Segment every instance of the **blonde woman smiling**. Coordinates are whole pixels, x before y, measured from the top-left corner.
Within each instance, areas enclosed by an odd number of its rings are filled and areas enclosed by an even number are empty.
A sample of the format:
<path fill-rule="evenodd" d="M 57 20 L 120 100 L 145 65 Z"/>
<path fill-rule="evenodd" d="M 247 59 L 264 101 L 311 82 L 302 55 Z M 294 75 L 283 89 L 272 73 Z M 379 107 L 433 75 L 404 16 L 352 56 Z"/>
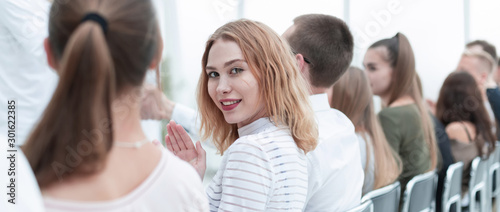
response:
<path fill-rule="evenodd" d="M 268 211 L 283 210 L 302 211 L 306 198 L 308 181 L 307 163 L 305 154 L 315 148 L 318 134 L 313 112 L 309 103 L 306 83 L 301 75 L 289 46 L 277 34 L 264 24 L 247 20 L 240 20 L 223 25 L 208 40 L 202 62 L 203 71 L 200 76 L 198 87 L 198 105 L 201 115 L 201 133 L 203 139 L 211 138 L 224 157 L 219 169 L 207 191 L 211 211 L 238 211 L 245 210 Z M 192 163 L 202 177 L 206 160 L 199 141 L 196 149 L 181 126 L 171 122 L 167 127 L 169 134 L 166 139 L 167 147 L 181 158 Z"/>

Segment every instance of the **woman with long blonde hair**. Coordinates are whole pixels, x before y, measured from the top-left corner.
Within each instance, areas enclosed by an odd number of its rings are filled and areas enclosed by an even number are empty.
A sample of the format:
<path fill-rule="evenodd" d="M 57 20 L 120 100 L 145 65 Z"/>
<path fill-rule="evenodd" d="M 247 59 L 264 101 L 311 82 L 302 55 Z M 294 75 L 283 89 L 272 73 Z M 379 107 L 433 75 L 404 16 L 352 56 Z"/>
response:
<path fill-rule="evenodd" d="M 202 60 L 202 70 L 198 86 L 198 105 L 201 117 L 201 131 L 202 139 L 211 139 L 223 157 L 220 167 L 207 190 L 211 211 L 238 211 L 245 210 L 266 211 L 280 209 L 285 210 L 301 211 L 305 204 L 308 180 L 306 153 L 314 149 L 318 138 L 318 132 L 313 111 L 309 103 L 307 85 L 301 74 L 289 45 L 267 26 L 258 22 L 247 20 L 240 20 L 228 23 L 218 29 L 208 40 Z M 169 134 L 166 139 L 167 147 L 182 159 L 190 161 L 202 177 L 205 169 L 205 154 L 198 141 L 196 149 L 189 138 L 183 139 L 182 135 L 186 135 L 181 126 L 171 122 L 167 127 Z"/>
<path fill-rule="evenodd" d="M 438 152 L 432 120 L 425 107 L 417 83 L 414 54 L 411 46 L 406 36 L 401 33 L 397 33 L 394 37 L 378 41 L 370 46 L 365 55 L 363 63 L 367 73 L 373 93 L 381 98 L 383 107 L 378 116 L 387 139 L 394 151 L 398 153 L 401 158 L 403 165 L 403 171 L 399 178 L 402 185 L 402 193 L 403 195 L 407 182 L 416 175 L 435 170 L 438 162 Z"/>
<path fill-rule="evenodd" d="M 339 110 L 345 114 L 353 123 L 359 140 L 363 166 L 365 173 L 365 178 L 363 188 L 363 194 L 390 184 L 396 181 L 401 171 L 402 166 L 399 157 L 391 148 L 387 142 L 386 138 L 374 111 L 373 96 L 367 77 L 363 70 L 356 67 L 350 67 L 346 72 L 333 87 L 332 96 L 331 107 Z"/>

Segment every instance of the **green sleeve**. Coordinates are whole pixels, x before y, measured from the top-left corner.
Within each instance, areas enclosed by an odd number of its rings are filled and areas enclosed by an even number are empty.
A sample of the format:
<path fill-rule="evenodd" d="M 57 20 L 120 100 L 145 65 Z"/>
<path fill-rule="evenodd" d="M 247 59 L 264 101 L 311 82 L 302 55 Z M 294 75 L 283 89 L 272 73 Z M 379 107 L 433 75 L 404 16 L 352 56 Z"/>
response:
<path fill-rule="evenodd" d="M 391 113 L 385 113 L 388 111 L 381 111 L 378 116 L 385 135 L 388 142 L 396 153 L 399 153 L 401 141 L 401 136 L 399 132 L 399 128 L 400 128 L 399 124 L 397 121 L 395 116 L 390 114 Z"/>

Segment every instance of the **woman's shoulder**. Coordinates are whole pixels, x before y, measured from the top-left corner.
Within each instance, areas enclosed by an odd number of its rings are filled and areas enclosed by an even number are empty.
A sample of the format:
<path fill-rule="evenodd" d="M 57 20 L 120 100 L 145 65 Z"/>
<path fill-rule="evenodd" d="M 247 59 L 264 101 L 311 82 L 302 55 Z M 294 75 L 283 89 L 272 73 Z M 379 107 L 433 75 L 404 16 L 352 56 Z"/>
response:
<path fill-rule="evenodd" d="M 192 180 L 193 181 L 198 181 L 202 182 L 194 168 L 188 163 L 187 162 L 182 160 L 174 155 L 170 151 L 163 149 L 165 150 L 162 150 L 163 157 L 165 158 L 164 164 L 162 164 L 163 168 L 163 174 L 167 174 L 168 178 L 187 179 L 188 181 Z M 176 172 L 173 175 L 172 172 Z"/>
<path fill-rule="evenodd" d="M 162 151 L 164 160 L 160 172 L 157 176 L 157 181 L 152 183 L 156 189 L 150 194 L 159 195 L 159 193 L 164 193 L 163 196 L 175 201 L 169 201 L 169 203 L 176 204 L 196 203 L 192 207 L 199 206 L 208 205 L 200 177 L 190 164 L 180 159 L 167 150 L 163 149 Z"/>
<path fill-rule="evenodd" d="M 262 156 L 261 157 L 266 160 L 273 158 L 277 154 L 296 153 L 300 155 L 301 153 L 289 131 L 288 128 L 284 127 L 276 126 L 267 129 L 261 132 L 255 134 L 243 136 L 237 139 L 228 149 L 224 154 L 231 154 L 236 152 Z"/>
<path fill-rule="evenodd" d="M 49 195 L 43 196 L 47 211 L 58 211 L 57 209 L 62 207 L 71 208 L 82 211 L 121 211 L 129 207 L 142 206 L 147 205 L 147 207 L 153 210 L 158 210 L 167 208 L 174 210 L 181 209 L 192 203 L 189 207 L 206 208 L 208 204 L 203 189 L 200 178 L 192 166 L 181 160 L 164 148 L 159 147 L 161 152 L 161 157 L 154 169 L 140 184 L 123 196 L 111 200 L 83 202 L 81 201 L 63 199 Z M 159 196 L 163 197 L 165 201 L 156 201 Z"/>
<path fill-rule="evenodd" d="M 475 137 L 475 126 L 471 124 L 462 122 L 450 122 L 445 128 L 446 132 L 451 140 L 455 140 L 467 143 L 469 143 L 469 141 Z M 468 137 L 470 136 L 471 138 Z"/>
<path fill-rule="evenodd" d="M 402 121 L 407 121 L 410 119 L 420 118 L 420 114 L 416 105 L 414 104 L 408 104 L 408 105 L 389 107 L 385 108 L 380 111 L 378 115 L 381 120 L 389 120 L 397 122 Z"/>
<path fill-rule="evenodd" d="M 418 114 L 418 109 L 416 104 L 412 103 L 414 104 L 408 104 L 404 105 L 394 106 L 387 107 L 381 110 L 380 113 L 393 114 L 409 114 L 417 112 Z"/>
<path fill-rule="evenodd" d="M 284 126 L 273 126 L 267 128 L 261 132 L 249 135 L 242 136 L 235 141 L 234 144 L 254 144 L 260 146 L 266 146 L 270 143 L 293 140 L 289 128 Z"/>

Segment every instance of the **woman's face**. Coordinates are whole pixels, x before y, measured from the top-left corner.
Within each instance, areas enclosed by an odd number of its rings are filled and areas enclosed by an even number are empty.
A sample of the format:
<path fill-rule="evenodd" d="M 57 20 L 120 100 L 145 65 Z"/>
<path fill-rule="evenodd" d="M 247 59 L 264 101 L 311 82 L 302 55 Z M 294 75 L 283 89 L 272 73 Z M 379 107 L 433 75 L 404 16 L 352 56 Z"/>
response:
<path fill-rule="evenodd" d="M 208 91 L 210 96 L 213 101 L 222 112 L 226 121 L 230 124 L 237 124 L 238 128 L 244 126 L 260 118 L 265 116 L 265 111 L 263 102 L 259 94 L 259 88 L 257 80 L 251 72 L 247 63 L 244 58 L 241 50 L 236 42 L 219 39 L 214 42 L 209 52 L 206 69 L 206 73 L 208 76 Z"/>
<path fill-rule="evenodd" d="M 389 63 L 385 59 L 388 54 L 386 47 L 381 47 L 371 48 L 367 50 L 364 59 L 363 64 L 367 74 L 369 81 L 371 87 L 374 95 L 382 96 L 386 94 L 390 85 L 392 76 L 392 69 Z"/>

